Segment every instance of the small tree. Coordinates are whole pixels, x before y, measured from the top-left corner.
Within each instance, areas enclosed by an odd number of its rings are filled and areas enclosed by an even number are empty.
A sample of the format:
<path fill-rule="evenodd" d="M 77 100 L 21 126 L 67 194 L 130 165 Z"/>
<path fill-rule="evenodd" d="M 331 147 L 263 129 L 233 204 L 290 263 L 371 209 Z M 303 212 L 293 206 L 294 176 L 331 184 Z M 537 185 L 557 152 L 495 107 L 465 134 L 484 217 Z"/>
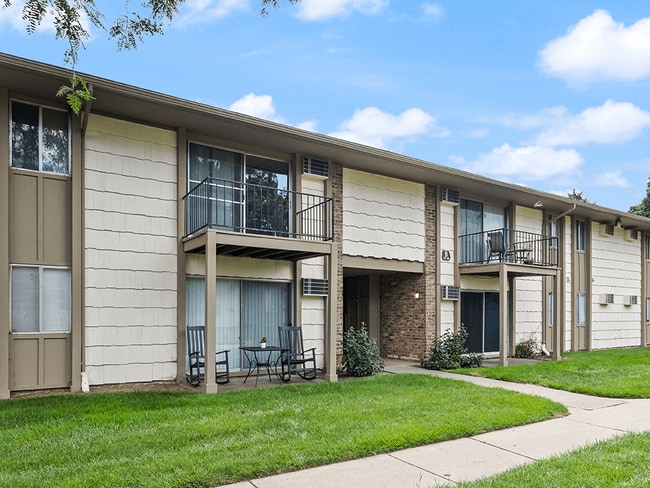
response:
<path fill-rule="evenodd" d="M 649 217 L 650 219 L 650 178 L 649 176 L 647 186 L 646 195 L 641 202 L 637 205 L 631 206 L 629 210 L 630 213 L 642 216 Z"/>
<path fill-rule="evenodd" d="M 580 202 L 591 203 L 584 195 L 583 191 L 579 191 L 574 188 L 572 191 L 567 193 L 567 195 L 569 198 Z"/>
<path fill-rule="evenodd" d="M 343 340 L 343 367 L 351 376 L 369 376 L 379 373 L 384 367 L 384 361 L 380 356 L 378 347 L 375 340 L 370 340 L 364 323 L 362 322 L 361 327 L 357 329 L 351 328 L 345 332 Z"/>

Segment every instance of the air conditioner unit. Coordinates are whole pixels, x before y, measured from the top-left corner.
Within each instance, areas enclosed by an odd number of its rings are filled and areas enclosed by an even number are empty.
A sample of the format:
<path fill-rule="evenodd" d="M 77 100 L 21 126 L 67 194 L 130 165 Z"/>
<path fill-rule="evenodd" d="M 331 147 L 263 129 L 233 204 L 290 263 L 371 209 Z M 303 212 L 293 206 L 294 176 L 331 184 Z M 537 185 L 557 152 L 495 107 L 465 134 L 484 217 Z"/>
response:
<path fill-rule="evenodd" d="M 624 305 L 629 306 L 638 304 L 638 296 L 634 295 L 627 295 L 625 296 L 624 297 Z"/>
<path fill-rule="evenodd" d="M 614 303 L 614 294 L 600 294 L 599 297 L 599 304 L 603 305 L 612 304 Z"/>
<path fill-rule="evenodd" d="M 442 285 L 442 299 L 447 300 L 456 301 L 460 299 L 460 287 L 451 285 Z"/>
<path fill-rule="evenodd" d="M 310 157 L 303 157 L 303 174 L 308 174 L 313 176 L 317 176 L 323 178 L 328 178 L 329 170 L 329 165 L 328 161 L 318 159 Z"/>
<path fill-rule="evenodd" d="M 459 190 L 443 187 L 442 190 L 442 196 L 441 201 L 449 204 L 456 205 L 460 204 L 460 194 Z"/>
<path fill-rule="evenodd" d="M 599 232 L 601 236 L 613 236 L 614 234 L 614 225 L 610 224 L 600 224 L 599 228 Z"/>
<path fill-rule="evenodd" d="M 639 239 L 639 231 L 635 229 L 626 229 L 624 235 L 625 240 L 630 241 L 635 241 Z"/>
<path fill-rule="evenodd" d="M 302 294 L 306 296 L 327 296 L 329 291 L 328 280 L 323 279 L 307 278 L 303 278 L 302 283 Z"/>

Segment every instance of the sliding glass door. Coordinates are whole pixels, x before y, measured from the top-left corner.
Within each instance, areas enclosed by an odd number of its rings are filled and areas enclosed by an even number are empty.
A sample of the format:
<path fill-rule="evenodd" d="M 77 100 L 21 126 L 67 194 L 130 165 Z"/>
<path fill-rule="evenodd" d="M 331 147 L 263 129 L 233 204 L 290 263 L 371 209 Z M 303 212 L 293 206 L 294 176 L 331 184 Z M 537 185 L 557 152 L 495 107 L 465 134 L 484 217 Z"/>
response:
<path fill-rule="evenodd" d="M 216 282 L 216 342 L 217 350 L 230 349 L 229 359 L 231 371 L 248 367 L 243 362 L 244 358 L 238 347 L 242 346 L 253 346 L 258 345 L 262 337 L 267 337 L 270 345 L 278 345 L 279 341 L 277 330 L 278 326 L 291 324 L 291 304 L 292 284 L 288 282 L 268 281 L 254 281 L 218 278 Z M 205 283 L 203 278 L 188 277 L 186 291 L 186 326 L 204 325 L 205 307 Z"/>

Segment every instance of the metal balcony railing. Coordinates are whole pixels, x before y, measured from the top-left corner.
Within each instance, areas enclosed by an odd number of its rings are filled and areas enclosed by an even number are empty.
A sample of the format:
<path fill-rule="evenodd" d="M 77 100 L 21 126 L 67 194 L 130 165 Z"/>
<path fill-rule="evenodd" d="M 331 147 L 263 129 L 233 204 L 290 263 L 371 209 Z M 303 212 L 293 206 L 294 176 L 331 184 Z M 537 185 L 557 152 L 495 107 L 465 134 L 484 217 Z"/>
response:
<path fill-rule="evenodd" d="M 185 237 L 207 229 L 214 229 L 226 231 L 284 237 L 307 240 L 329 241 L 333 239 L 333 198 L 258 185 L 209 177 L 198 184 L 184 196 L 185 218 Z"/>
<path fill-rule="evenodd" d="M 460 264 L 487 264 L 497 262 L 503 262 L 542 266 L 558 266 L 558 238 L 550 236 L 511 229 L 502 228 L 460 236 Z"/>

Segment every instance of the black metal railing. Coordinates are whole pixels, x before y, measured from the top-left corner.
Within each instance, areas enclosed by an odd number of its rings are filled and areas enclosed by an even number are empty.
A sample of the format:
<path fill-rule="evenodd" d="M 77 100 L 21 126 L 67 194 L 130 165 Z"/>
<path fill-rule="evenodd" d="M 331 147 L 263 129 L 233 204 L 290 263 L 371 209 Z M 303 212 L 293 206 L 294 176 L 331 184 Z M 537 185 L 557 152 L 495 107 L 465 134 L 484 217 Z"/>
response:
<path fill-rule="evenodd" d="M 184 196 L 185 216 L 185 236 L 209 229 L 311 240 L 327 241 L 333 239 L 333 198 L 258 185 L 209 177 L 194 187 Z"/>
<path fill-rule="evenodd" d="M 558 238 L 551 236 L 510 229 L 502 228 L 460 236 L 460 264 L 468 264 L 504 262 L 543 266 L 558 266 Z"/>

